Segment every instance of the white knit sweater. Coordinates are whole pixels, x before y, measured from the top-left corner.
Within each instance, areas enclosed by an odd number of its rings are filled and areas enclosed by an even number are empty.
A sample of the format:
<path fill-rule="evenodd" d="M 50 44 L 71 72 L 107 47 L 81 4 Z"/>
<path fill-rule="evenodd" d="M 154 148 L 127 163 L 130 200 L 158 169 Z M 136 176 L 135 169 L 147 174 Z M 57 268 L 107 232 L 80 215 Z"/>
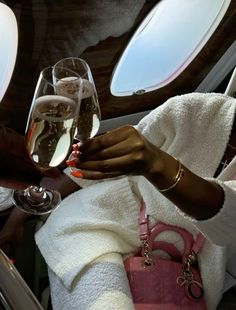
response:
<path fill-rule="evenodd" d="M 125 177 L 96 183 L 84 180 L 73 179 L 85 188 L 67 197 L 56 211 L 52 213 L 46 223 L 36 235 L 36 241 L 47 263 L 57 276 L 62 279 L 66 287 L 71 287 L 76 276 L 90 263 L 100 256 L 107 253 L 116 252 L 125 254 L 135 250 L 139 244 L 137 229 L 140 196 L 146 203 L 148 212 L 153 220 L 158 220 L 183 227 L 196 236 L 199 230 L 207 237 L 199 256 L 199 261 L 208 309 L 215 309 L 222 295 L 227 257 L 227 253 L 236 252 L 236 244 L 234 240 L 236 229 L 236 209 L 234 205 L 236 200 L 236 181 L 229 181 L 236 173 L 236 157 L 230 165 L 224 170 L 216 181 L 223 187 L 225 194 L 224 203 L 219 213 L 212 218 L 204 221 L 197 221 L 183 214 L 151 184 L 143 177 Z M 199 176 L 206 178 L 213 178 L 228 142 L 235 114 L 236 100 L 230 97 L 218 94 L 204 94 L 195 93 L 172 98 L 149 114 L 136 126 L 151 142 L 177 158 L 187 167 Z M 170 234 L 166 234 L 165 239 L 175 243 L 177 247 L 182 248 L 181 240 Z"/>

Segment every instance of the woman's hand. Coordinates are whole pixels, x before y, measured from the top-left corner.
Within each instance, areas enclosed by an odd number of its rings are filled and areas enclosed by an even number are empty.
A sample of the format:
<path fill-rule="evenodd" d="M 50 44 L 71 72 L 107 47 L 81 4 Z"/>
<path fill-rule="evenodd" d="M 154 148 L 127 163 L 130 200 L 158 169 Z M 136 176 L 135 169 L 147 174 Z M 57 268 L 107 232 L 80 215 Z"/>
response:
<path fill-rule="evenodd" d="M 67 162 L 68 165 L 78 167 L 81 172 L 81 176 L 86 179 L 99 179 L 113 177 L 125 174 L 130 174 L 143 175 L 159 190 L 171 201 L 184 212 L 197 219 L 207 219 L 213 216 L 218 212 L 222 205 L 224 197 L 224 193 L 221 187 L 216 183 L 207 181 L 196 175 L 182 165 L 183 172 L 175 185 L 177 174 L 178 176 L 179 163 L 174 157 L 156 147 L 134 128 L 130 126 L 124 126 L 92 139 L 83 144 L 78 147 L 74 146 L 74 155 L 78 157 L 73 161 Z"/>
<path fill-rule="evenodd" d="M 66 175 L 65 174 L 56 178 L 44 177 L 42 179 L 40 183 L 40 187 L 41 186 L 48 189 L 56 190 L 60 192 L 62 198 L 66 197 L 68 195 L 80 189 L 80 187 Z"/>
<path fill-rule="evenodd" d="M 127 125 L 111 131 L 87 141 L 79 146 L 77 150 L 75 145 L 74 155 L 79 157 L 73 161 L 67 162 L 68 165 L 75 166 L 80 169 L 83 178 L 90 179 L 99 179 L 113 177 L 125 174 L 140 175 L 146 176 L 154 171 L 159 172 L 162 168 L 162 161 L 161 163 L 162 152 L 152 144 L 133 127 Z"/>

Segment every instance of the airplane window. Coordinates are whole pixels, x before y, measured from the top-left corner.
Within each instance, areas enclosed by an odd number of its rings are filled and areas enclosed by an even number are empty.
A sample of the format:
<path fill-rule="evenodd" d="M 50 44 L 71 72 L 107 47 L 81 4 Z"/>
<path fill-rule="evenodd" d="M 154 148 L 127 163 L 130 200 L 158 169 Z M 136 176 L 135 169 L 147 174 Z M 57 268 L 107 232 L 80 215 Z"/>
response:
<path fill-rule="evenodd" d="M 183 0 L 179 1 L 167 0 L 163 0 L 157 4 L 144 20 L 129 43 L 116 67 L 111 83 L 111 91 L 114 96 L 126 96 L 134 94 L 142 94 L 146 92 L 155 90 L 168 84 L 176 78 L 189 64 L 196 56 L 205 45 L 221 21 L 229 6 L 231 0 L 199 0 L 195 1 Z"/>
<path fill-rule="evenodd" d="M 18 35 L 17 26 L 15 17 L 13 13 L 9 8 L 9 7 L 1 3 L 0 4 L 0 35 L 1 45 L 4 44 L 4 48 L 0 49 L 0 88 L 0 102 L 10 81 L 14 67 L 17 49 Z M 5 30 L 8 29 L 8 32 Z"/>

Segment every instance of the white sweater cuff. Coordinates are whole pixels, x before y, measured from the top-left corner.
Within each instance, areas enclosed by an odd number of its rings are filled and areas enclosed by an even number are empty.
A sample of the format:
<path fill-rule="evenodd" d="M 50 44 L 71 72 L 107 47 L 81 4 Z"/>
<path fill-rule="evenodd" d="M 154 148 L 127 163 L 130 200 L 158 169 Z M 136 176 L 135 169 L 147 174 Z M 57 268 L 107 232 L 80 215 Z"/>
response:
<path fill-rule="evenodd" d="M 214 179 L 208 179 L 214 181 L 222 187 L 224 191 L 224 202 L 222 207 L 216 215 L 206 220 L 197 220 L 185 215 L 195 226 L 198 230 L 202 232 L 205 237 L 214 243 L 221 246 L 225 246 L 236 247 L 235 241 L 236 223 L 236 181 L 229 181 L 225 182 Z"/>

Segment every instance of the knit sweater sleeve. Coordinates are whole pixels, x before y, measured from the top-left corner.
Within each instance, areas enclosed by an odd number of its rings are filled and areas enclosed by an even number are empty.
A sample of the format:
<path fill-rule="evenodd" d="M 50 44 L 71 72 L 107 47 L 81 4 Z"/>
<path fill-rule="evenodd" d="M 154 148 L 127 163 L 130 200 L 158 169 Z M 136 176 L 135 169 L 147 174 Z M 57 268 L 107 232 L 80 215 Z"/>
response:
<path fill-rule="evenodd" d="M 152 111 L 139 122 L 135 128 L 142 133 L 145 138 L 155 145 L 160 148 L 166 143 L 173 141 L 173 139 L 176 133 L 176 129 L 174 124 L 175 120 L 174 111 L 175 97 L 171 98 L 161 105 Z"/>
<path fill-rule="evenodd" d="M 190 220 L 198 230 L 202 232 L 205 237 L 214 243 L 220 246 L 226 246 L 235 250 L 236 248 L 235 240 L 236 224 L 236 207 L 235 203 L 236 199 L 236 181 L 222 181 L 215 179 L 207 178 L 210 180 L 219 184 L 223 188 L 224 192 L 224 201 L 222 206 L 218 213 L 214 216 L 206 220 L 197 220 L 185 215 L 184 216 Z"/>
<path fill-rule="evenodd" d="M 236 248 L 235 238 L 236 226 L 236 208 L 235 204 L 236 198 L 236 181 L 221 181 L 208 176 L 213 175 L 220 159 L 222 155 L 221 149 L 228 137 L 232 121 L 232 116 L 234 111 L 229 109 L 234 109 L 232 99 L 216 94 L 193 94 L 181 96 L 173 97 L 152 112 L 139 123 L 137 128 L 154 144 L 170 154 L 177 157 L 193 172 L 207 179 L 217 183 L 224 189 L 224 201 L 223 205 L 217 214 L 213 217 L 207 220 L 199 221 L 188 216 L 181 211 L 179 211 L 185 217 L 193 223 L 195 227 L 205 235 L 207 239 L 218 245 Z M 224 127 L 224 132 L 219 139 L 218 134 L 218 149 L 214 146 L 215 151 L 213 159 L 208 146 L 210 141 L 214 140 L 216 131 L 223 128 L 217 125 L 221 123 L 224 115 L 225 120 Z M 212 126 L 212 132 L 209 134 L 209 115 L 214 115 L 216 126 Z M 199 115 L 200 125 L 198 131 L 196 126 L 189 127 L 188 124 L 196 124 L 196 115 Z M 201 128 L 207 128 L 208 130 L 202 130 Z M 189 137 L 192 137 L 192 141 L 189 141 Z M 198 147 L 204 145 L 207 147 Z"/>

